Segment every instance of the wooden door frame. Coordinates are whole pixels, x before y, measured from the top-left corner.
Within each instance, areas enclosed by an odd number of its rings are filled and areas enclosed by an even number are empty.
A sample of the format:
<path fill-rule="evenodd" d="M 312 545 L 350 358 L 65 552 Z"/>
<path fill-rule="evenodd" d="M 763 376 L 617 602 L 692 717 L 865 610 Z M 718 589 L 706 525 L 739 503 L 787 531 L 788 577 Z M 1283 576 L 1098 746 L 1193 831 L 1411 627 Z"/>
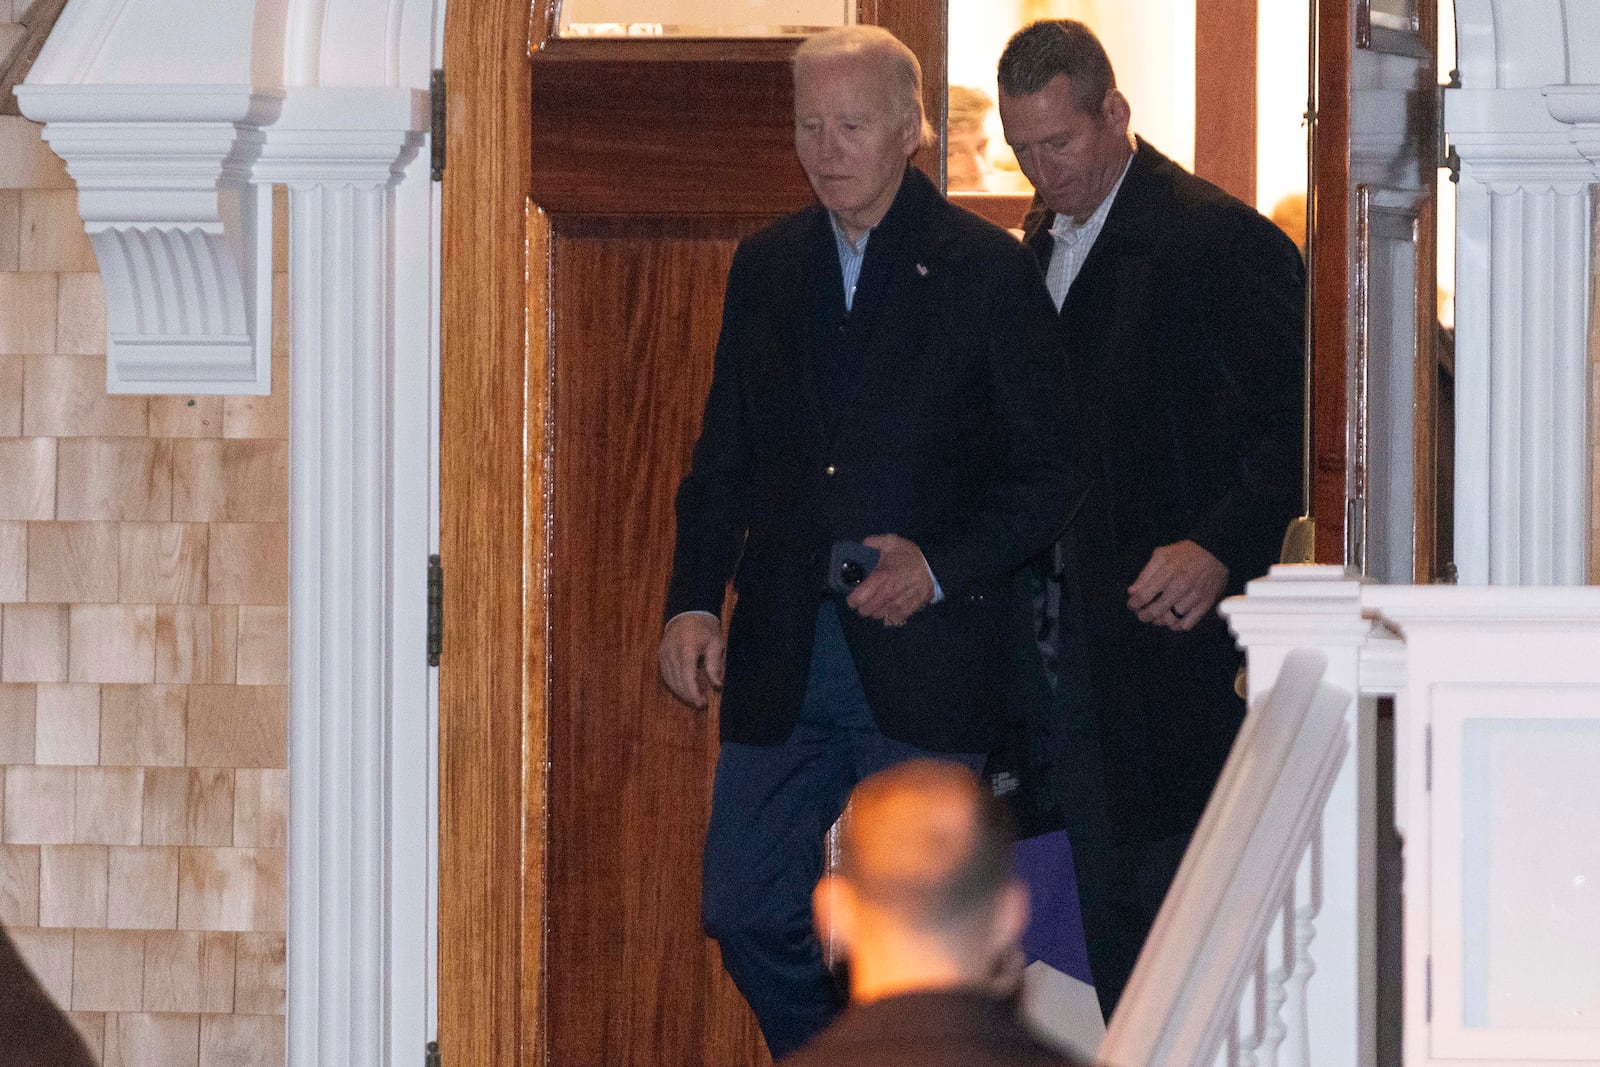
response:
<path fill-rule="evenodd" d="M 545 1044 L 544 895 L 549 669 L 549 389 L 548 228 L 528 204 L 532 171 L 529 50 L 552 37 L 555 3 L 541 0 L 452 0 L 446 13 L 444 50 L 447 85 L 446 167 L 442 191 L 440 550 L 445 569 L 443 616 L 446 649 L 439 671 L 439 1040 L 441 1053 L 452 1067 L 503 1067 L 551 1060 Z M 918 158 L 936 177 L 942 173 L 946 8 L 919 0 L 859 0 L 858 21 L 889 26 L 928 63 L 927 109 L 940 138 Z"/>
<path fill-rule="evenodd" d="M 1358 441 L 1365 416 L 1354 395 L 1355 351 L 1365 309 L 1351 307 L 1362 283 L 1356 249 L 1357 207 L 1351 192 L 1352 72 L 1359 29 L 1354 0 L 1321 0 L 1312 27 L 1312 51 L 1316 59 L 1316 96 L 1312 129 L 1312 195 L 1309 200 L 1311 319 L 1314 352 L 1310 380 L 1311 513 L 1315 520 L 1317 563 L 1355 565 L 1350 539 L 1351 511 L 1367 494 Z M 1418 415 L 1414 437 L 1414 582 L 1432 581 L 1438 568 L 1435 507 L 1439 491 L 1433 465 L 1438 397 L 1435 382 L 1436 317 L 1419 305 L 1416 321 L 1416 397 Z M 1432 293 L 1436 235 L 1431 233 L 1418 247 L 1416 283 L 1420 291 Z M 1418 194 L 1419 225 L 1431 232 L 1435 221 L 1436 176 L 1424 170 L 1425 191 Z M 1437 35 L 1437 9 L 1433 0 L 1420 3 L 1419 37 L 1432 48 Z"/>
<path fill-rule="evenodd" d="M 1350 283 L 1351 204 L 1343 191 L 1349 182 L 1350 84 L 1353 32 L 1348 0 L 1324 0 L 1311 27 L 1313 55 L 1318 55 L 1324 36 L 1327 46 L 1316 61 L 1316 96 L 1311 129 L 1313 172 L 1309 177 L 1314 194 L 1308 200 L 1308 230 L 1310 237 L 1311 332 L 1314 353 L 1308 385 L 1312 399 L 1307 426 L 1311 458 L 1310 513 L 1316 522 L 1315 553 L 1317 563 L 1344 564 L 1346 542 L 1349 440 L 1349 366 L 1350 329 L 1345 310 Z M 1342 191 L 1327 203 L 1314 190 L 1325 187 Z"/>
<path fill-rule="evenodd" d="M 539 774 L 544 762 L 545 569 L 525 572 L 524 562 L 543 545 L 544 523 L 535 519 L 544 484 L 534 448 L 524 447 L 528 429 L 543 424 L 542 392 L 528 387 L 545 379 L 544 349 L 524 344 L 528 320 L 524 215 L 530 168 L 528 104 L 529 0 L 451 0 L 444 20 L 447 91 L 446 167 L 442 188 L 440 551 L 444 563 L 443 622 L 449 644 L 439 669 L 439 1044 L 447 1063 L 500 1067 L 542 1061 L 539 984 L 523 977 L 540 973 L 539 907 L 542 834 L 523 827 L 524 797 L 539 799 Z"/>
<path fill-rule="evenodd" d="M 1247 204 L 1255 205 L 1257 188 L 1258 72 L 1258 0 L 1195 0 L 1195 174 L 1212 182 Z"/>

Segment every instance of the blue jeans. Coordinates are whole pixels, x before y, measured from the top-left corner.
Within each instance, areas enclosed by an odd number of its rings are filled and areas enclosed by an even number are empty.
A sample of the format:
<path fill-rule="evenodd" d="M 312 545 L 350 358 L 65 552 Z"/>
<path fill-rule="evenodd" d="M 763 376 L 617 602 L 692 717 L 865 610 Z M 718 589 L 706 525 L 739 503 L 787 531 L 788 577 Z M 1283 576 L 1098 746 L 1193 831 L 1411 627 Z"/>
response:
<path fill-rule="evenodd" d="M 952 760 L 980 773 L 986 754 L 933 753 L 880 734 L 869 708 L 840 625 L 835 602 L 824 601 L 818 613 L 806 692 L 799 722 L 786 742 L 768 747 L 725 741 L 721 746 L 715 779 L 712 812 L 703 857 L 702 911 L 707 933 L 719 942 L 723 964 L 754 1011 L 774 1060 L 797 1048 L 827 1025 L 843 1002 L 824 964 L 821 946 L 811 924 L 811 895 L 824 870 L 825 835 L 843 810 L 851 790 L 861 779 L 901 761 L 930 757 Z"/>

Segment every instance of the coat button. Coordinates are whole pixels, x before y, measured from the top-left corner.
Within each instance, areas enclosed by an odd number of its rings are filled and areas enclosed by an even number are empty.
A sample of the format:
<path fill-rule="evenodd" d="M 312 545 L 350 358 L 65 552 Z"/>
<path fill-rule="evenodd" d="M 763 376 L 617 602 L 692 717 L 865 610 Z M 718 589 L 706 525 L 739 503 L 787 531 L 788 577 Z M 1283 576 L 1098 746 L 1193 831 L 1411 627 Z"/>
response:
<path fill-rule="evenodd" d="M 837 467 L 831 464 L 825 467 L 825 474 L 831 477 L 835 475 L 837 471 Z"/>

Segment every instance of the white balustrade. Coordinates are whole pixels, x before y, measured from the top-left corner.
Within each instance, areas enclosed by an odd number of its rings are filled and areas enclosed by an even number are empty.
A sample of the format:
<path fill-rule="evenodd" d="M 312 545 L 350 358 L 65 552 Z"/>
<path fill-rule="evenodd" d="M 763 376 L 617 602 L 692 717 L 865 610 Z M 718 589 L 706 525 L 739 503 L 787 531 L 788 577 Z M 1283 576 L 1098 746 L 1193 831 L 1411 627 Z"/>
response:
<path fill-rule="evenodd" d="M 1403 991 L 1403 1063 L 1408 1066 L 1600 1063 L 1600 775 L 1600 587 L 1486 588 L 1363 585 L 1337 568 L 1285 566 L 1223 607 L 1248 653 L 1252 709 L 1100 1051 L 1112 1067 L 1219 1064 L 1228 1067 L 1366 1067 L 1377 1062 L 1376 953 L 1378 810 L 1375 699 L 1395 699 L 1394 820 L 1403 844 L 1404 948 L 1398 984 Z"/>
<path fill-rule="evenodd" d="M 1296 887 L 1313 847 L 1323 812 L 1349 747 L 1346 715 L 1354 694 L 1326 682 L 1329 658 L 1318 650 L 1298 650 L 1285 658 L 1272 691 L 1255 702 L 1109 1028 L 1099 1058 L 1114 1067 L 1160 1067 L 1220 1063 L 1235 1067 L 1296 1063 L 1290 1051 L 1309 1044 L 1309 1014 L 1281 1012 L 1298 969 L 1290 954 L 1310 951 L 1294 906 Z"/>

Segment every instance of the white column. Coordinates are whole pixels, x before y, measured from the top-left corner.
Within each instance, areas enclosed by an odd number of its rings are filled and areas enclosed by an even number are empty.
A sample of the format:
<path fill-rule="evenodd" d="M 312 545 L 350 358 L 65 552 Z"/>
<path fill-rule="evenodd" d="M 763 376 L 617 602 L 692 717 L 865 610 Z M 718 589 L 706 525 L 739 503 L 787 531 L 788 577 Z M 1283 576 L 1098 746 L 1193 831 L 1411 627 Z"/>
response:
<path fill-rule="evenodd" d="M 1368 703 L 1353 697 L 1345 714 L 1351 746 L 1331 790 L 1321 829 L 1321 909 L 1315 922 L 1314 979 L 1306 999 L 1306 1040 L 1316 1062 L 1336 1067 L 1362 1067 L 1375 1061 L 1376 972 L 1375 921 L 1374 732 Z M 1266 578 L 1249 583 L 1246 597 L 1228 599 L 1221 608 L 1247 656 L 1251 708 L 1273 686 L 1287 654 L 1298 648 L 1319 648 L 1328 659 L 1324 681 L 1351 694 L 1360 693 L 1359 655 L 1372 627 L 1362 614 L 1360 581 L 1341 567 L 1279 565 Z"/>
<path fill-rule="evenodd" d="M 1593 181 L 1600 185 L 1600 84 L 1549 86 L 1542 90 L 1551 116 L 1568 125 L 1574 146 L 1589 164 L 1593 172 Z M 1593 217 L 1596 200 L 1589 200 L 1590 216 L 1585 219 L 1590 228 L 1587 244 L 1590 254 L 1585 289 L 1590 299 L 1588 320 L 1578 327 L 1587 330 L 1590 347 L 1600 340 L 1600 330 L 1594 321 L 1595 311 L 1593 303 L 1600 291 L 1595 282 L 1595 256 L 1600 254 L 1600 244 L 1593 229 L 1597 222 Z M 1592 534 L 1596 526 L 1590 510 L 1597 503 L 1586 479 L 1584 495 L 1574 497 L 1573 505 L 1579 512 L 1576 520 L 1586 523 Z M 1593 384 L 1585 378 L 1579 380 L 1584 396 L 1592 398 Z M 1600 73 L 1600 56 L 1589 56 L 1592 75 Z M 1600 35 L 1592 27 L 1588 30 L 1593 45 L 1600 47 Z M 1580 446 L 1589 451 L 1595 438 L 1592 434 Z"/>
<path fill-rule="evenodd" d="M 281 122 L 270 130 L 255 180 L 288 185 L 290 195 L 291 629 L 288 997 L 289 1063 L 295 1067 L 414 1062 L 422 1048 L 390 1049 L 391 983 L 405 984 L 421 976 L 393 974 L 397 956 L 413 958 L 426 926 L 426 889 L 395 869 L 426 855 L 426 825 L 405 814 L 427 780 L 396 781 L 396 741 L 416 731 L 398 727 L 392 668 L 395 633 L 390 610 L 398 565 L 393 553 L 397 483 L 395 464 L 395 187 L 421 140 L 422 100 L 409 90 L 291 90 Z"/>
<path fill-rule="evenodd" d="M 1538 90 L 1455 90 L 1447 95 L 1447 128 L 1461 156 L 1456 310 L 1456 560 L 1462 584 L 1582 584 L 1587 578 L 1588 506 L 1587 387 L 1588 242 L 1591 220 L 1589 191 L 1596 170 L 1574 146 L 1570 129 L 1552 117 Z"/>

